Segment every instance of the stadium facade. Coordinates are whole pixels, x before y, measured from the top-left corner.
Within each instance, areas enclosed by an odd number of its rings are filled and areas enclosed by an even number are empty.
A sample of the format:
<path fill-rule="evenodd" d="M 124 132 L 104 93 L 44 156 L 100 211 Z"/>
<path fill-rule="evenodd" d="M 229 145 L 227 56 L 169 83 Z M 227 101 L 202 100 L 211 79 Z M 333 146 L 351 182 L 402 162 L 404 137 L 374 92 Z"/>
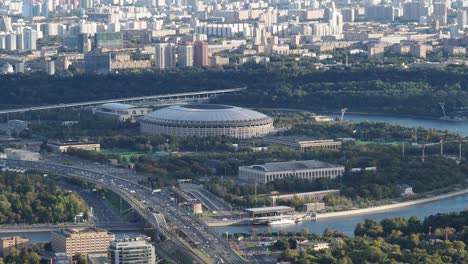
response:
<path fill-rule="evenodd" d="M 200 137 L 215 136 L 225 136 L 242 139 L 246 139 L 263 136 L 269 134 L 273 129 L 273 121 L 270 117 L 256 111 L 239 107 L 225 105 L 207 104 L 194 104 L 192 105 L 180 105 L 163 108 L 150 113 L 140 120 L 140 128 L 142 133 L 155 135 L 160 134 L 166 134 L 181 137 L 185 137 L 196 136 Z"/>

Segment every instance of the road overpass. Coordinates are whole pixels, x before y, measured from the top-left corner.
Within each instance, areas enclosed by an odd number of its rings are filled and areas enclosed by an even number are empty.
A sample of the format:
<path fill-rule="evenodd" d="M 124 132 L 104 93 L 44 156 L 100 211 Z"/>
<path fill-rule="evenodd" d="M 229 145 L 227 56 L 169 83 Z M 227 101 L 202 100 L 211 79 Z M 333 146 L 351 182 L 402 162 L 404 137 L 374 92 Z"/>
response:
<path fill-rule="evenodd" d="M 0 115 L 46 110 L 60 109 L 73 108 L 81 108 L 99 105 L 107 103 L 138 103 L 145 102 L 148 104 L 157 104 L 162 101 L 175 101 L 180 100 L 210 98 L 225 94 L 234 93 L 242 91 L 246 89 L 246 87 L 241 87 L 239 88 L 235 88 L 214 90 L 210 90 L 195 92 L 191 92 L 168 94 L 156 95 L 122 98 L 91 101 L 59 104 L 39 106 L 34 106 L 21 108 L 0 110 Z"/>
<path fill-rule="evenodd" d="M 169 198 L 170 189 L 164 189 L 159 193 L 153 194 L 151 189 L 121 177 L 85 169 L 55 164 L 48 163 L 24 161 L 4 159 L 0 159 L 0 165 L 6 166 L 12 168 L 19 168 L 53 174 L 61 176 L 75 178 L 111 189 L 113 191 L 120 196 L 134 208 L 149 224 L 157 229 L 160 235 L 165 240 L 157 245 L 160 255 L 169 256 L 178 263 L 230 263 L 235 264 L 244 262 L 217 233 L 211 229 L 202 221 L 194 216 L 184 209 L 176 205 L 172 204 Z M 179 235 L 184 234 L 190 241 L 185 240 Z M 162 221 L 162 216 L 166 221 Z"/>

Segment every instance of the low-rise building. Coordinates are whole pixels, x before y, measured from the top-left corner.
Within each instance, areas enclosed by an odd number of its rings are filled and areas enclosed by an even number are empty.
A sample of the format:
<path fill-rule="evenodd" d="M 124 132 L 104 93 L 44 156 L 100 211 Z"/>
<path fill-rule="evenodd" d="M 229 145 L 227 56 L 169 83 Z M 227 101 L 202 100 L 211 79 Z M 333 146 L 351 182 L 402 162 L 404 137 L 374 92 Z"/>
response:
<path fill-rule="evenodd" d="M 272 200 L 274 205 L 277 200 L 291 200 L 295 199 L 304 200 L 310 200 L 321 201 L 325 196 L 330 195 L 338 195 L 340 194 L 340 190 L 336 189 L 332 189 L 330 190 L 324 190 L 311 192 L 295 193 L 290 194 L 274 195 L 269 196 Z"/>
<path fill-rule="evenodd" d="M 22 160 L 25 161 L 37 161 L 39 160 L 41 156 L 39 153 L 18 149 L 17 149 L 8 148 L 4 149 L 4 153 L 5 153 L 8 159 Z"/>
<path fill-rule="evenodd" d="M 107 252 L 111 241 L 115 241 L 115 235 L 105 230 L 96 228 L 69 228 L 51 232 L 51 242 L 52 250 L 56 252 L 62 252 L 69 256 L 73 256 L 78 253 L 85 254 Z"/>
<path fill-rule="evenodd" d="M 312 160 L 306 160 L 304 161 L 278 162 L 274 163 L 268 163 L 259 165 L 243 166 L 239 167 L 239 178 L 247 182 L 265 184 L 272 181 L 280 179 L 296 178 L 297 179 L 307 179 L 309 180 L 321 178 L 335 178 L 343 175 L 345 168 L 341 166 L 320 161 Z"/>
<path fill-rule="evenodd" d="M 274 216 L 285 215 L 290 215 L 294 214 L 295 210 L 294 208 L 286 206 L 271 206 L 273 207 L 269 207 L 249 208 L 244 210 L 249 214 L 249 217 L 256 218 L 261 218 Z"/>
<path fill-rule="evenodd" d="M 84 150 L 90 151 L 94 151 L 99 152 L 100 150 L 100 143 L 92 141 L 49 141 L 46 145 L 56 152 L 67 152 L 69 148 Z"/>
<path fill-rule="evenodd" d="M 284 146 L 290 147 L 297 150 L 302 152 L 307 150 L 318 149 L 340 149 L 342 145 L 342 141 L 335 141 L 332 139 L 315 139 L 310 137 L 300 136 L 277 136 L 275 137 L 267 137 L 263 138 L 263 142 L 265 143 Z"/>
<path fill-rule="evenodd" d="M 29 129 L 29 122 L 21 120 L 9 120 L 8 123 L 8 127 L 10 131 L 15 132 L 21 132 Z"/>
<path fill-rule="evenodd" d="M 98 106 L 93 109 L 93 113 L 98 116 L 117 120 L 123 122 L 127 121 L 134 122 L 145 115 L 151 112 L 151 108 L 139 107 L 127 104 L 117 103 L 109 103 Z"/>
<path fill-rule="evenodd" d="M 413 189 L 412 187 L 406 184 L 399 184 L 401 185 L 397 185 L 396 187 L 400 193 L 401 196 L 410 196 L 414 194 Z"/>
<path fill-rule="evenodd" d="M 304 204 L 304 212 L 317 212 L 325 210 L 325 203 L 321 202 L 318 202 L 314 203 L 310 203 Z"/>
<path fill-rule="evenodd" d="M 29 244 L 29 239 L 25 237 L 15 236 L 12 236 L 8 237 L 1 237 L 0 240 L 0 257 L 4 258 L 10 255 L 13 249 L 20 250 L 24 248 L 27 248 Z"/>
<path fill-rule="evenodd" d="M 329 243 L 325 241 L 315 240 L 305 240 L 297 243 L 297 249 L 300 251 L 305 251 L 312 250 L 317 251 L 330 248 L 330 244 Z"/>

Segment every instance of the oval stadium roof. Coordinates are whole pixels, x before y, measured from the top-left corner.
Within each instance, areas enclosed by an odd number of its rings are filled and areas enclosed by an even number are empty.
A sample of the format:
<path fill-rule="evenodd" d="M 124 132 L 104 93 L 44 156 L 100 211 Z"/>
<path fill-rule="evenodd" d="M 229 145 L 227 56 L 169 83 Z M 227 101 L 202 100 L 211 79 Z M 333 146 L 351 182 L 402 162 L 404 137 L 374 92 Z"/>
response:
<path fill-rule="evenodd" d="M 225 105 L 207 104 L 202 104 L 198 105 L 192 104 L 194 105 L 179 105 L 163 108 L 155 111 L 145 116 L 145 120 L 162 122 L 183 124 L 184 123 L 207 123 L 211 124 L 216 123 L 243 123 L 272 120 L 271 118 L 259 112 L 239 107 Z"/>

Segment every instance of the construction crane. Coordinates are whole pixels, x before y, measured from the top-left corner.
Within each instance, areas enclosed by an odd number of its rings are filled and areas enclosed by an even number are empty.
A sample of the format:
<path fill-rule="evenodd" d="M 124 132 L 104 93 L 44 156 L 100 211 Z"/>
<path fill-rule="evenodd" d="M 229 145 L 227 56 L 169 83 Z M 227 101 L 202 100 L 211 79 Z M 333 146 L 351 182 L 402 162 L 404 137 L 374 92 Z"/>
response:
<path fill-rule="evenodd" d="M 422 144 L 417 146 L 420 148 L 422 148 L 422 155 L 421 160 L 424 164 L 425 160 L 425 149 L 427 145 L 426 144 Z"/>

